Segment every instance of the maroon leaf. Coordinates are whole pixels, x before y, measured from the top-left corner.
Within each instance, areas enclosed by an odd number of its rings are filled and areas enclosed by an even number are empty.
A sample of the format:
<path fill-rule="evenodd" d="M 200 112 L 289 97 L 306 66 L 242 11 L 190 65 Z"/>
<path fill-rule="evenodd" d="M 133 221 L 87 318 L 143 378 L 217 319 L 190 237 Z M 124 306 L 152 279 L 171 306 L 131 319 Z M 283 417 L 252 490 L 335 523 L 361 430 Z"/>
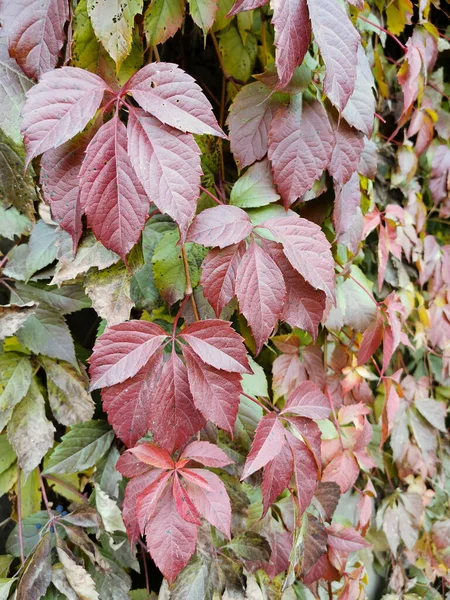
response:
<path fill-rule="evenodd" d="M 212 246 L 222 248 L 241 242 L 251 233 L 253 226 L 247 213 L 239 207 L 226 205 L 206 209 L 197 215 L 188 232 L 188 241 L 194 242 L 206 246 Z"/>
<path fill-rule="evenodd" d="M 235 289 L 237 269 L 245 252 L 245 245 L 243 242 L 238 245 L 233 245 L 221 250 L 219 249 L 210 251 L 203 262 L 202 267 L 202 273 L 200 282 L 202 286 L 204 295 L 215 311 L 216 316 L 219 316 L 222 310 L 235 296 Z"/>
<path fill-rule="evenodd" d="M 154 117 L 147 115 L 144 111 L 134 108 L 130 110 L 127 129 L 128 141 L 128 153 L 132 164 L 149 198 L 154 202 L 161 212 L 169 214 L 178 224 L 184 236 L 190 223 L 195 214 L 197 200 L 199 195 L 199 188 L 202 171 L 200 161 L 200 151 L 191 134 L 182 133 L 168 125 L 164 125 Z"/>
<path fill-rule="evenodd" d="M 116 464 L 116 468 L 124 477 L 131 478 L 136 477 L 142 475 L 153 468 L 143 463 L 136 457 L 132 454 L 128 452 L 124 452 L 119 458 Z"/>
<path fill-rule="evenodd" d="M 291 450 L 287 443 L 284 443 L 278 455 L 273 458 L 264 468 L 262 484 L 263 510 L 263 516 L 266 514 L 271 505 L 284 490 L 288 486 L 293 473 L 293 459 Z"/>
<path fill-rule="evenodd" d="M 371 356 L 375 353 L 381 343 L 383 335 L 383 329 L 384 321 L 380 310 L 377 310 L 377 316 L 374 322 L 364 331 L 360 345 L 357 358 L 358 358 L 358 365 L 362 365 L 369 361 Z"/>
<path fill-rule="evenodd" d="M 145 223 L 149 207 L 149 200 L 134 170 L 127 153 L 127 141 L 126 128 L 116 113 L 112 119 L 101 127 L 90 143 L 86 151 L 86 157 L 80 172 L 81 202 L 87 216 L 88 226 L 92 228 L 96 237 L 107 247 L 124 258 L 138 240 Z"/>
<path fill-rule="evenodd" d="M 291 104 L 287 107 L 281 107 L 277 112 L 270 125 L 268 156 L 272 164 L 274 179 L 285 206 L 288 207 L 307 192 L 327 167 L 332 155 L 334 143 L 334 136 L 325 110 L 320 102 L 316 100 L 309 101 L 303 100 L 301 94 L 291 97 Z"/>
<path fill-rule="evenodd" d="M 299 508 L 299 516 L 301 516 L 308 507 L 314 495 L 317 485 L 318 475 L 317 464 L 311 452 L 306 445 L 290 433 L 286 431 L 286 438 L 292 453 L 294 465 L 294 475 L 296 483 L 297 493 L 297 501 Z"/>
<path fill-rule="evenodd" d="M 252 10 L 260 7 L 266 4 L 268 0 L 237 0 L 227 15 L 227 17 L 233 16 L 241 12 L 246 11 Z"/>
<path fill-rule="evenodd" d="M 317 424 L 313 421 L 307 418 L 295 416 L 288 416 L 287 419 L 291 425 L 293 425 L 297 431 L 301 435 L 303 440 L 315 458 L 317 466 L 320 472 L 322 463 L 321 456 L 321 432 Z"/>
<path fill-rule="evenodd" d="M 205 362 L 215 368 L 236 373 L 249 373 L 250 371 L 246 351 L 241 337 L 232 327 L 230 322 L 224 321 L 217 319 L 208 319 L 188 326 L 183 330 L 179 337 L 189 344 L 193 351 Z"/>
<path fill-rule="evenodd" d="M 174 473 L 173 484 L 173 494 L 176 504 L 176 508 L 185 521 L 192 523 L 198 526 L 200 523 L 198 512 L 180 481 L 179 478 L 178 473 Z"/>
<path fill-rule="evenodd" d="M 334 291 L 334 263 L 330 249 L 330 245 L 319 226 L 312 222 L 296 216 L 269 219 L 260 226 L 270 230 L 278 242 L 282 243 L 285 255 L 291 264 L 304 278 L 310 284 L 315 288 L 323 290 L 329 298 L 333 299 Z"/>
<path fill-rule="evenodd" d="M 358 46 L 361 38 L 341 5 L 333 0 L 322 0 L 318 2 L 314 0 L 308 0 L 308 6 L 315 40 L 318 45 L 326 67 L 326 73 L 324 81 L 324 91 L 332 103 L 337 107 L 340 112 L 344 109 L 354 89 L 355 83 Z"/>
<path fill-rule="evenodd" d="M 64 27 L 69 17 L 69 4 L 64 0 L 19 0 L 12 2 L 5 0 L 2 4 L 1 17 L 3 33 L 8 36 L 8 47 L 10 56 L 15 59 L 25 74 L 29 77 L 37 80 L 46 72 L 51 71 L 56 67 L 65 39 Z"/>
<path fill-rule="evenodd" d="M 332 525 L 327 529 L 328 539 L 328 544 L 335 549 L 347 553 L 354 552 L 370 546 L 371 544 L 364 539 L 358 532 L 351 528 L 345 528 L 340 525 Z"/>
<path fill-rule="evenodd" d="M 279 87 L 282 88 L 286 86 L 292 78 L 295 68 L 301 64 L 310 44 L 311 36 L 311 26 L 307 4 L 306 0 L 277 0 L 270 4 L 273 9 L 273 17 L 272 21 L 275 31 L 276 63 L 279 80 Z"/>
<path fill-rule="evenodd" d="M 230 373 L 213 368 L 204 362 L 188 347 L 184 346 L 183 353 L 188 371 L 190 388 L 195 405 L 201 412 L 206 419 L 232 434 L 239 406 L 241 387 L 240 383 L 241 375 L 237 373 Z"/>
<path fill-rule="evenodd" d="M 103 409 L 107 413 L 108 419 L 116 434 L 128 448 L 132 446 L 149 431 L 151 423 L 151 398 L 154 394 L 159 374 L 162 364 L 162 354 L 158 352 L 150 358 L 146 366 L 134 377 L 118 384 L 102 390 Z"/>
<path fill-rule="evenodd" d="M 173 475 L 173 471 L 168 471 L 160 473 L 159 469 L 159 476 L 146 487 L 136 496 L 135 507 L 135 517 L 139 525 L 139 529 L 142 534 L 144 533 L 149 520 L 154 516 L 157 504 L 162 495 L 168 486 L 170 480 Z"/>
<path fill-rule="evenodd" d="M 233 463 L 234 461 L 228 457 L 226 453 L 214 444 L 203 441 L 194 441 L 187 446 L 183 451 L 181 458 L 187 458 L 199 462 L 205 466 L 212 467 L 223 467 Z"/>
<path fill-rule="evenodd" d="M 175 64 L 158 62 L 149 64 L 133 75 L 122 90 L 122 94 L 131 93 L 138 103 L 147 111 L 164 123 L 185 132 L 200 134 L 210 134 L 222 137 L 226 137 L 220 128 L 212 111 L 212 107 L 193 78 Z"/>
<path fill-rule="evenodd" d="M 94 74 L 81 69 L 70 67 L 65 67 L 44 74 L 37 85 L 31 88 L 27 93 L 27 99 L 22 112 L 23 118 L 22 129 L 27 155 L 26 166 L 35 157 L 49 149 L 59 147 L 84 129 L 87 124 L 94 116 L 101 103 L 107 85 L 101 78 Z"/>
<path fill-rule="evenodd" d="M 157 468 L 173 470 L 174 466 L 174 462 L 167 450 L 163 448 L 161 448 L 150 442 L 145 442 L 136 446 L 128 451 L 138 458 L 142 462 Z"/>
<path fill-rule="evenodd" d="M 227 123 L 229 128 L 231 149 L 239 168 L 243 168 L 264 157 L 268 148 L 268 134 L 271 121 L 277 109 L 280 105 L 279 101 L 273 98 L 272 89 L 261 83 L 255 82 L 243 87 L 235 98 L 230 110 Z"/>
<path fill-rule="evenodd" d="M 136 476 L 127 484 L 122 509 L 122 514 L 129 538 L 131 544 L 134 545 L 140 536 L 139 522 L 136 516 L 136 507 L 137 499 L 144 489 L 153 483 L 163 472 L 159 469 L 153 469 Z"/>
<path fill-rule="evenodd" d="M 364 142 L 362 134 L 348 125 L 344 120 L 337 121 L 335 114 L 332 122 L 335 138 L 335 144 L 328 170 L 333 177 L 336 183 L 341 187 L 349 180 L 353 173 L 357 170 L 364 147 Z"/>
<path fill-rule="evenodd" d="M 286 295 L 286 288 L 281 271 L 273 260 L 257 243 L 252 241 L 239 266 L 237 272 L 236 293 L 239 303 L 240 312 L 245 316 L 251 328 L 256 344 L 256 353 L 258 354 L 272 332 L 281 315 Z"/>
<path fill-rule="evenodd" d="M 224 485 L 217 475 L 206 470 L 194 469 L 190 469 L 189 473 L 196 473 L 207 481 L 212 491 L 205 489 L 194 484 L 190 480 L 186 482 L 186 489 L 191 500 L 200 515 L 225 535 L 229 540 L 231 536 L 230 532 L 231 520 L 231 507 L 229 498 Z M 183 470 L 180 474 L 184 475 Z"/>
<path fill-rule="evenodd" d="M 170 452 L 184 444 L 190 437 L 194 435 L 205 425 L 205 421 L 196 408 L 190 390 L 187 371 L 186 367 L 176 353 L 172 352 L 168 359 L 164 364 L 155 395 L 152 401 L 152 411 L 151 429 L 155 442 Z"/>
<path fill-rule="evenodd" d="M 170 486 L 166 488 L 158 501 L 154 513 L 153 518 L 148 521 L 145 532 L 148 549 L 156 565 L 167 579 L 170 585 L 174 581 L 179 572 L 184 568 L 195 550 L 197 538 L 197 526 L 184 520 L 177 510 L 175 501 Z"/>
<path fill-rule="evenodd" d="M 303 381 L 289 396 L 286 404 L 281 414 L 290 413 L 300 416 L 312 419 L 324 419 L 328 418 L 330 411 L 330 406 L 327 397 L 321 391 L 317 385 L 310 381 Z"/>
<path fill-rule="evenodd" d="M 336 234 L 336 238 L 338 242 L 346 245 L 353 254 L 357 254 L 359 245 L 361 241 L 363 233 L 364 219 L 360 208 L 361 200 L 361 195 L 359 177 L 357 173 L 353 173 L 350 179 L 342 188 L 336 190 L 336 195 L 333 214 L 333 222 Z"/>
<path fill-rule="evenodd" d="M 275 413 L 269 413 L 262 418 L 255 432 L 255 436 L 243 470 L 242 479 L 246 478 L 264 466 L 273 459 L 280 453 L 285 442 L 285 429 Z"/>
<path fill-rule="evenodd" d="M 149 360 L 158 349 L 167 335 L 161 327 L 151 322 L 134 320 L 108 328 L 105 333 L 97 339 L 93 352 L 89 360 L 90 364 L 91 389 L 106 387 L 122 382 L 135 375 Z"/>

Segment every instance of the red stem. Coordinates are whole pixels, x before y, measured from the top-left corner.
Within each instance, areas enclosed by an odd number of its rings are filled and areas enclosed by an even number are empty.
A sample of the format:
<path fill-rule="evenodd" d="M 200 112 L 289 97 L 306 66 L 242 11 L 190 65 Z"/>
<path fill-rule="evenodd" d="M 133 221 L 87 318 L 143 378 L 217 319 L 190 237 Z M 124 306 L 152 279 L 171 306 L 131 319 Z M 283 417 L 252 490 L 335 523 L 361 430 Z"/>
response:
<path fill-rule="evenodd" d="M 217 203 L 220 205 L 221 205 L 225 204 L 218 198 L 210 192 L 207 189 L 200 185 L 200 190 L 206 194 Z"/>
<path fill-rule="evenodd" d="M 407 48 L 394 34 L 393 34 L 386 29 L 375 23 L 365 18 L 358 14 L 358 18 L 391 37 L 402 49 L 406 54 Z"/>
<path fill-rule="evenodd" d="M 17 505 L 18 527 L 19 543 L 20 549 L 20 553 L 21 563 L 24 564 L 25 560 L 24 552 L 23 535 L 22 522 L 21 499 L 21 470 L 19 464 L 17 463 L 18 480 L 17 481 Z"/>

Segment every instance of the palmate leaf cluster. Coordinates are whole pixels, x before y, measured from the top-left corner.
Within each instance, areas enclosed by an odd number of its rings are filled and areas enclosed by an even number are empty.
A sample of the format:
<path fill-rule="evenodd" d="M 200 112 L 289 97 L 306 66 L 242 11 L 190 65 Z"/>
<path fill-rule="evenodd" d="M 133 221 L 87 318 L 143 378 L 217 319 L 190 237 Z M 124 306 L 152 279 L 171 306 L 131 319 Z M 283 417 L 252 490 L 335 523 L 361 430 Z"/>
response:
<path fill-rule="evenodd" d="M 0 507 L 0 600 L 174 600 L 267 599 L 271 600 L 445 598 L 450 588 L 450 453 L 447 412 L 450 395 L 450 128 L 449 85 L 450 24 L 445 2 L 400 0 L 187 0 L 0 0 Z"/>

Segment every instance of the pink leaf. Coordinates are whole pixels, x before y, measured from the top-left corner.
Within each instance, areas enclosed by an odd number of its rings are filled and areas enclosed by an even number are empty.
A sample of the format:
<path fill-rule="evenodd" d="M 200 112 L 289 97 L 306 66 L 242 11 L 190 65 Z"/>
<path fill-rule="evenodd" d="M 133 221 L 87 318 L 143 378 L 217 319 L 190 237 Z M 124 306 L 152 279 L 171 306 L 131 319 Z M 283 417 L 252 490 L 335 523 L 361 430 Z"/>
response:
<path fill-rule="evenodd" d="M 183 347 L 183 354 L 186 361 L 191 392 L 196 406 L 207 420 L 232 434 L 239 406 L 241 387 L 240 383 L 241 375 L 237 373 L 231 373 L 213 368 L 200 359 L 187 347 Z"/>
<path fill-rule="evenodd" d="M 148 549 L 154 561 L 169 583 L 172 584 L 179 572 L 184 568 L 195 551 L 197 538 L 197 526 L 184 520 L 177 510 L 171 488 L 167 487 L 157 503 L 153 518 L 149 520 L 145 532 Z"/>
<path fill-rule="evenodd" d="M 347 450 L 336 455 L 323 471 L 322 477 L 322 481 L 333 481 L 339 485 L 342 493 L 345 493 L 355 482 L 359 474 L 359 467 L 356 460 L 350 451 Z"/>
<path fill-rule="evenodd" d="M 421 85 L 422 58 L 421 52 L 414 42 L 413 38 L 410 38 L 406 44 L 407 50 L 405 56 L 405 60 L 398 74 L 398 79 L 403 91 L 404 99 L 404 107 L 400 118 L 400 122 L 409 115 L 410 110 L 414 102 L 417 98 L 422 84 Z"/>
<path fill-rule="evenodd" d="M 280 453 L 285 442 L 285 429 L 275 413 L 271 412 L 264 416 L 259 423 L 255 432 L 255 436 L 243 470 L 242 479 L 245 479 L 258 470 L 263 467 Z"/>
<path fill-rule="evenodd" d="M 333 127 L 335 138 L 335 144 L 328 170 L 338 185 L 343 186 L 351 177 L 353 173 L 357 170 L 364 147 L 364 141 L 361 133 L 351 127 L 343 120 L 338 123 L 336 115 L 331 121 Z"/>
<path fill-rule="evenodd" d="M 202 171 L 200 161 L 200 151 L 192 135 L 181 132 L 167 125 L 164 125 L 157 119 L 136 108 L 130 108 L 127 130 L 128 140 L 128 153 L 132 164 L 148 196 L 161 212 L 169 214 L 178 224 L 184 235 L 190 223 L 195 214 Z"/>
<path fill-rule="evenodd" d="M 267 228 L 283 246 L 285 255 L 291 264 L 304 278 L 314 288 L 323 290 L 329 298 L 333 299 L 334 293 L 334 261 L 330 249 L 330 245 L 319 226 L 312 222 L 296 216 L 269 219 L 260 226 Z"/>
<path fill-rule="evenodd" d="M 186 367 L 176 353 L 172 352 L 168 359 L 164 364 L 156 392 L 153 400 L 151 428 L 155 442 L 170 452 L 184 444 L 190 437 L 194 435 L 205 425 L 205 421 L 196 408 L 190 390 L 187 371 Z"/>
<path fill-rule="evenodd" d="M 201 524 L 198 513 L 190 498 L 179 479 L 178 473 L 175 473 L 173 481 L 173 495 L 175 499 L 177 510 L 184 520 L 197 526 Z"/>
<path fill-rule="evenodd" d="M 292 204 L 310 190 L 313 184 L 327 167 L 331 159 L 334 143 L 334 136 L 325 110 L 320 102 L 316 100 L 309 101 L 303 100 L 301 94 L 291 97 L 291 102 L 289 106 L 280 108 L 273 119 L 270 126 L 268 156 L 271 162 L 276 185 L 286 208 Z"/>
<path fill-rule="evenodd" d="M 236 96 L 230 110 L 227 123 L 229 128 L 231 149 L 239 168 L 243 168 L 264 157 L 268 148 L 268 134 L 271 121 L 277 109 L 281 103 L 272 97 L 272 89 L 261 83 L 255 82 L 243 87 Z"/>
<path fill-rule="evenodd" d="M 173 471 L 167 471 L 162 473 L 136 496 L 135 520 L 136 518 L 140 529 L 139 530 L 142 534 L 144 533 L 149 520 L 153 518 L 158 501 L 168 486 L 169 481 L 173 475 Z"/>
<path fill-rule="evenodd" d="M 222 205 L 207 209 L 197 215 L 189 230 L 187 238 L 189 241 L 206 246 L 210 246 L 222 248 L 241 242 L 251 233 L 253 226 L 247 213 L 239 207 L 227 205 Z"/>
<path fill-rule="evenodd" d="M 253 10 L 262 6 L 266 4 L 268 0 L 237 0 L 227 15 L 228 19 L 229 18 L 241 12 L 246 11 Z"/>
<path fill-rule="evenodd" d="M 245 316 L 251 328 L 256 344 L 256 353 L 259 353 L 263 345 L 271 334 L 278 320 L 281 316 L 286 295 L 286 288 L 281 271 L 273 260 L 256 242 L 252 242 L 239 265 L 237 273 L 236 292 L 239 303 L 240 312 Z"/>
<path fill-rule="evenodd" d="M 200 515 L 225 535 L 229 540 L 231 536 L 230 532 L 231 520 L 231 507 L 229 498 L 224 485 L 217 475 L 206 470 L 194 469 L 190 469 L 190 472 L 197 472 L 201 477 L 206 479 L 212 491 L 209 491 L 194 484 L 190 481 L 186 481 L 186 488 L 190 498 Z M 185 475 L 182 470 L 181 475 Z"/>
<path fill-rule="evenodd" d="M 217 319 L 209 319 L 186 326 L 178 337 L 188 343 L 194 352 L 205 362 L 215 368 L 236 373 L 249 373 L 250 371 L 246 352 L 242 337 L 233 329 L 230 322 Z"/>
<path fill-rule="evenodd" d="M 80 172 L 81 202 L 87 217 L 88 226 L 92 228 L 97 239 L 101 241 L 104 245 L 124 258 L 138 240 L 145 223 L 149 207 L 149 200 L 132 166 L 127 151 L 127 139 L 126 128 L 116 113 L 113 118 L 102 126 L 91 141 L 86 151 L 86 157 Z"/>
<path fill-rule="evenodd" d="M 374 322 L 364 331 L 358 353 L 358 365 L 362 365 L 368 362 L 370 358 L 378 348 L 381 343 L 383 332 L 384 321 L 381 312 L 377 309 L 377 316 Z"/>
<path fill-rule="evenodd" d="M 345 528 L 340 525 L 331 525 L 327 530 L 328 540 L 328 544 L 336 550 L 348 553 L 357 551 L 370 546 L 371 544 L 364 539 L 359 533 L 352 528 Z"/>
<path fill-rule="evenodd" d="M 276 499 L 284 490 L 288 486 L 293 473 L 293 458 L 290 448 L 287 443 L 284 443 L 278 455 L 273 458 L 264 468 L 262 484 L 263 510 L 263 517 Z"/>
<path fill-rule="evenodd" d="M 368 136 L 372 135 L 375 107 L 375 97 L 373 91 L 374 87 L 374 80 L 371 67 L 363 47 L 359 44 L 357 54 L 357 71 L 354 89 L 342 113 L 342 115 L 348 123 Z"/>
<path fill-rule="evenodd" d="M 322 0 L 318 2 L 314 0 L 308 0 L 308 6 L 315 40 L 318 45 L 326 67 L 326 73 L 324 81 L 324 91 L 332 103 L 337 107 L 340 112 L 344 109 L 354 89 L 355 83 L 358 46 L 361 38 L 341 5 L 334 0 Z"/>
<path fill-rule="evenodd" d="M 333 214 L 333 222 L 336 234 L 337 241 L 342 244 L 346 245 L 353 254 L 357 254 L 359 245 L 362 239 L 364 221 L 360 207 L 361 201 L 361 195 L 359 177 L 357 173 L 353 173 L 349 181 L 340 189 L 336 189 L 336 195 Z"/>
<path fill-rule="evenodd" d="M 212 111 L 211 105 L 194 79 L 175 64 L 159 62 L 148 64 L 133 75 L 122 90 L 122 94 L 131 93 L 137 102 L 147 111 L 164 123 L 185 132 L 215 135 L 221 137 L 226 137 L 220 128 Z"/>
<path fill-rule="evenodd" d="M 15 59 L 25 74 L 29 77 L 37 80 L 45 73 L 53 70 L 56 66 L 66 37 L 64 29 L 69 16 L 69 4 L 64 0 L 19 0 L 12 2 L 5 0 L 2 4 L 1 17 L 3 33 L 8 36 L 8 47 L 10 56 Z"/>
<path fill-rule="evenodd" d="M 122 514 L 123 518 L 131 545 L 135 544 L 139 538 L 140 534 L 139 522 L 136 513 L 136 507 L 137 499 L 143 490 L 154 482 L 163 472 L 159 469 L 153 469 L 147 471 L 142 474 L 136 476 L 127 484 L 122 509 Z"/>
<path fill-rule="evenodd" d="M 131 447 L 149 431 L 151 422 L 151 399 L 154 394 L 162 364 L 162 352 L 157 352 L 150 359 L 146 366 L 134 377 L 125 381 L 102 390 L 103 409 L 107 413 L 108 421 L 114 429 L 116 435 L 124 442 L 127 447 Z"/>
<path fill-rule="evenodd" d="M 315 459 L 317 466 L 320 472 L 322 463 L 321 456 L 321 432 L 317 424 L 313 421 L 307 418 L 295 416 L 288 416 L 287 419 L 291 425 L 293 425 L 300 435 Z"/>
<path fill-rule="evenodd" d="M 275 0 L 270 4 L 273 11 L 273 16 L 272 21 L 275 31 L 276 63 L 279 80 L 279 87 L 282 88 L 288 84 L 292 77 L 296 67 L 301 64 L 310 44 L 311 38 L 311 26 L 307 4 L 306 0 Z"/>
<path fill-rule="evenodd" d="M 59 147 L 84 129 L 87 124 L 94 116 L 101 103 L 107 84 L 98 76 L 82 69 L 71 67 L 65 67 L 44 74 L 37 85 L 31 88 L 27 93 L 27 99 L 22 112 L 23 119 L 22 128 L 27 155 L 26 166 L 35 157 L 49 149 Z"/>
<path fill-rule="evenodd" d="M 174 462 L 167 450 L 163 448 L 161 448 L 150 442 L 144 442 L 127 451 L 138 457 L 140 461 L 157 468 L 164 469 L 174 469 Z"/>
<path fill-rule="evenodd" d="M 297 501 L 299 508 L 299 518 L 305 511 L 311 502 L 317 487 L 318 477 L 318 471 L 316 462 L 311 452 L 304 443 L 287 431 L 286 438 L 292 453 L 294 465 L 294 474 L 297 490 Z"/>
<path fill-rule="evenodd" d="M 223 467 L 234 463 L 234 461 L 228 457 L 228 455 L 216 445 L 205 441 L 195 441 L 191 443 L 183 450 L 181 458 L 187 458 L 199 462 L 205 466 L 210 467 Z"/>
<path fill-rule="evenodd" d="M 136 457 L 132 454 L 128 452 L 124 452 L 117 461 L 116 465 L 116 469 L 125 477 L 130 479 L 142 475 L 153 468 L 143 463 Z"/>
<path fill-rule="evenodd" d="M 184 468 L 182 468 L 182 474 L 184 478 L 198 486 L 203 489 L 207 491 L 213 491 L 213 489 L 208 482 L 203 476 L 204 470 Z"/>
<path fill-rule="evenodd" d="M 300 416 L 312 419 L 324 419 L 328 418 L 330 411 L 329 401 L 317 385 L 310 381 L 304 381 L 289 395 L 288 400 L 281 414 L 290 413 Z"/>
<path fill-rule="evenodd" d="M 222 310 L 235 296 L 235 289 L 237 269 L 245 252 L 245 245 L 242 241 L 239 245 L 233 245 L 221 250 L 219 249 L 210 251 L 203 262 L 202 267 L 202 273 L 200 282 L 202 286 L 204 295 L 215 311 L 216 316 L 219 316 Z"/>
<path fill-rule="evenodd" d="M 92 354 L 89 360 L 90 364 L 91 389 L 106 387 L 119 383 L 135 375 L 149 360 L 158 349 L 167 335 L 161 327 L 151 322 L 134 320 L 108 328 L 97 340 Z"/>

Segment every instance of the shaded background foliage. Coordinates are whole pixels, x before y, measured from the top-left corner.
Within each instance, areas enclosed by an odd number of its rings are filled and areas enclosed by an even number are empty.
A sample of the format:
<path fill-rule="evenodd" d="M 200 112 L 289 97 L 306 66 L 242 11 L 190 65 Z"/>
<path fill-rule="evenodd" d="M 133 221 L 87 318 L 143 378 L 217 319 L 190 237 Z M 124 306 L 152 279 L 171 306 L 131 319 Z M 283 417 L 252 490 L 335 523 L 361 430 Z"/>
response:
<path fill-rule="evenodd" d="M 448 400 L 450 396 L 450 217 L 449 4 L 441 1 L 286 0 L 265 4 L 256 0 L 152 0 L 0 1 L 0 272 L 0 469 L 1 521 L 0 599 L 271 598 L 411 599 L 448 597 L 450 560 Z"/>

